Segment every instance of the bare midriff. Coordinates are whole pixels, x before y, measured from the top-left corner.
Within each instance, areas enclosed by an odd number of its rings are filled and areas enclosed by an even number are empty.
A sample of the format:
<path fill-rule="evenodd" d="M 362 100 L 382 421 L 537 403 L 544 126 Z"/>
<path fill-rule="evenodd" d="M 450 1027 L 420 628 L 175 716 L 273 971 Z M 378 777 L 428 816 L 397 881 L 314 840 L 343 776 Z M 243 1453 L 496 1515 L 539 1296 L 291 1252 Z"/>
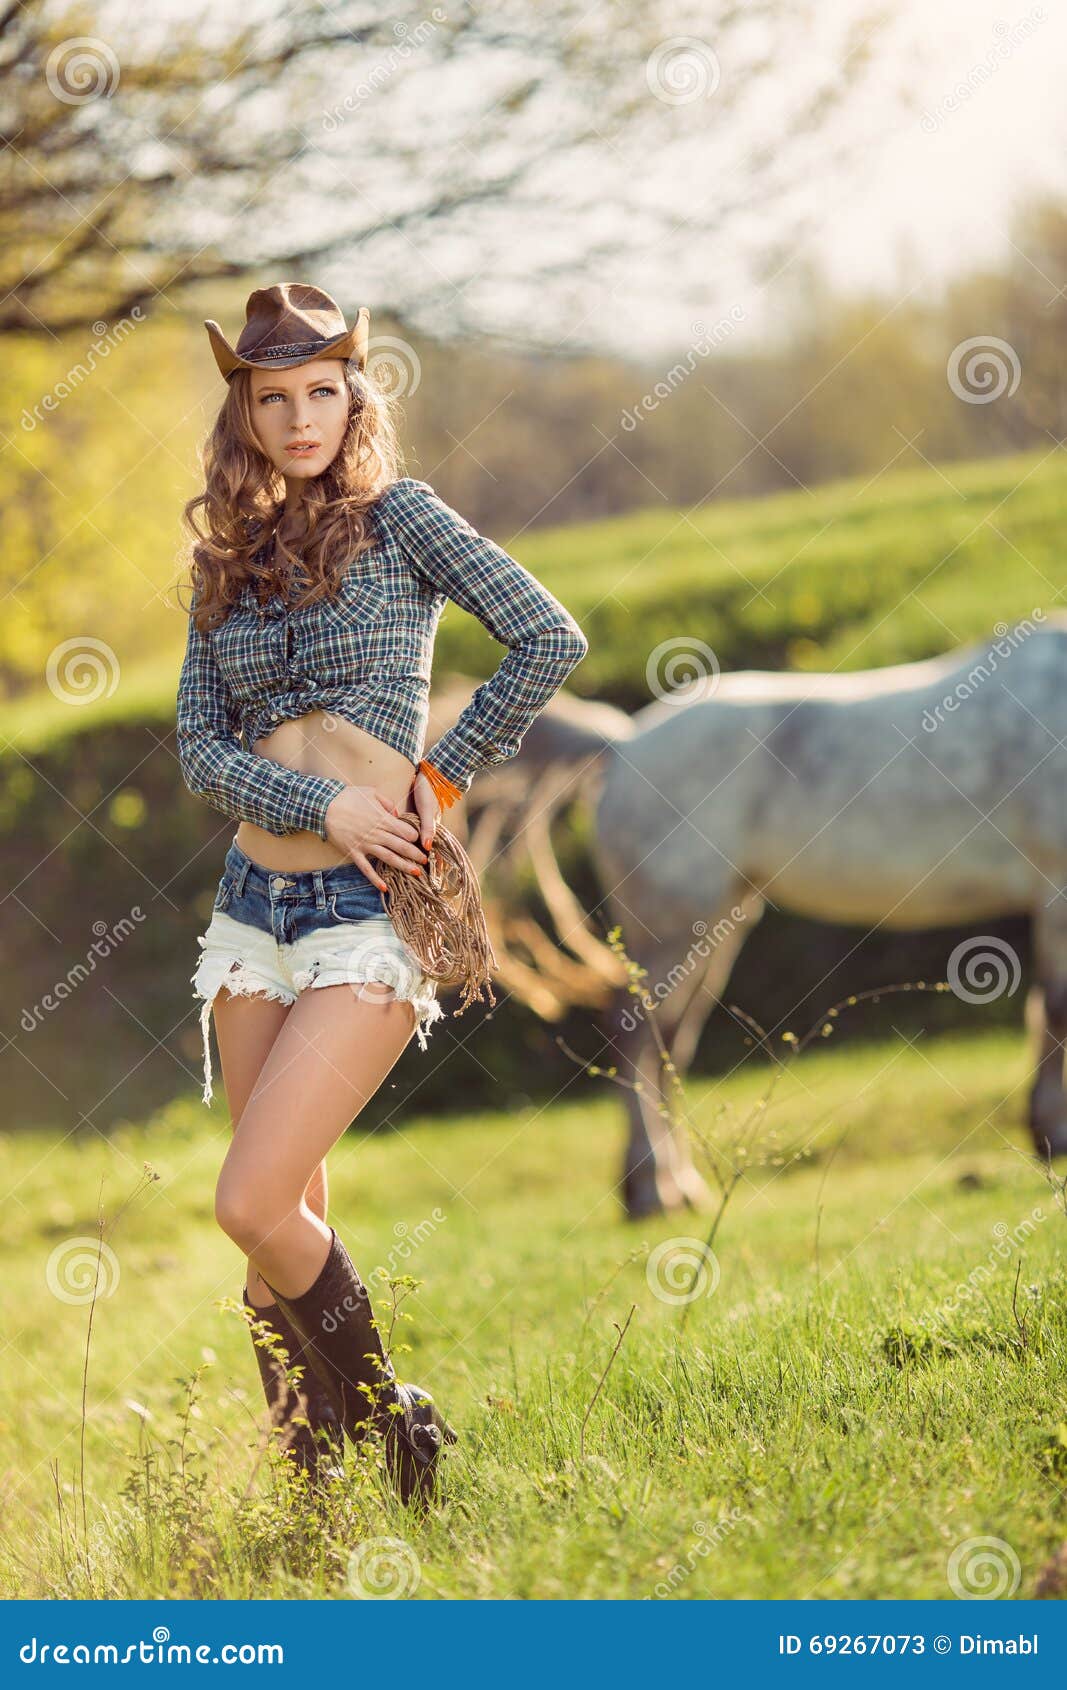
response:
<path fill-rule="evenodd" d="M 285 722 L 253 743 L 252 750 L 298 772 L 343 780 L 347 785 L 370 787 L 392 799 L 401 813 L 418 820 L 411 795 L 417 767 L 407 757 L 364 730 L 333 713 L 317 710 Z M 294 872 L 334 866 L 350 859 L 328 841 L 308 829 L 285 835 L 276 835 L 248 821 L 241 821 L 236 832 L 236 844 L 255 862 L 269 869 Z"/>

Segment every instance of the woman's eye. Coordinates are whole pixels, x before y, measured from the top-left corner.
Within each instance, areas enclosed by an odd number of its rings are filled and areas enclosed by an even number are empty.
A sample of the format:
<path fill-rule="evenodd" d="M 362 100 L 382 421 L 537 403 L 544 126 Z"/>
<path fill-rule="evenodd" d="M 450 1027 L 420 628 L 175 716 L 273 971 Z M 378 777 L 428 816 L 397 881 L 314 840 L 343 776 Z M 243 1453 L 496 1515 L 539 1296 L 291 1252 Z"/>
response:
<path fill-rule="evenodd" d="M 339 390 L 328 384 L 312 390 L 314 394 L 325 394 L 332 397 Z M 265 404 L 275 399 L 283 399 L 285 395 L 278 393 L 268 393 L 260 396 L 260 403 Z"/>

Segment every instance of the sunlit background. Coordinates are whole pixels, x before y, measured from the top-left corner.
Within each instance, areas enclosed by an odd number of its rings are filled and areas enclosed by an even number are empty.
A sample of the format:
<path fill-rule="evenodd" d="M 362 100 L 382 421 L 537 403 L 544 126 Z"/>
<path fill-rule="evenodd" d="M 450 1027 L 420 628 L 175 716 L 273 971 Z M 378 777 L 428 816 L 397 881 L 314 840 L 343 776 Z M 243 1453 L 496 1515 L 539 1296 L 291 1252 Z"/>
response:
<path fill-rule="evenodd" d="M 1055 940 L 1065 892 L 1063 685 L 1048 625 L 1066 606 L 1067 11 L 969 0 L 489 0 L 484 4 L 32 0 L 0 11 L 0 437 L 0 988 L 5 1404 L 0 1410 L 0 1595 L 367 1596 L 357 1550 L 385 1546 L 386 1596 L 1064 1596 L 1063 1189 L 1033 1157 L 1035 1114 L 1067 1143 L 1061 1074 L 1067 982 Z M 175 748 L 175 694 L 187 630 L 189 538 L 181 520 L 224 389 L 202 321 L 237 339 L 253 288 L 298 279 L 371 312 L 368 378 L 394 402 L 404 466 L 538 575 L 582 624 L 590 650 L 538 727 L 562 753 L 486 771 L 451 817 L 477 861 L 498 955 L 497 1005 L 439 1021 L 426 1056 L 413 1044 L 330 1154 L 330 1212 L 380 1287 L 397 1271 L 421 1278 L 411 1359 L 462 1431 L 449 1507 L 413 1529 L 359 1491 L 338 1533 L 294 1513 L 264 1479 L 259 1379 L 237 1304 L 245 1262 L 215 1221 L 211 1196 L 231 1124 L 220 1085 L 205 1110 L 194 969 L 236 820 L 186 791 Z M 667 1007 L 697 983 L 673 1049 L 675 1137 L 637 1106 L 629 1071 L 664 1074 L 611 941 L 615 914 Z M 990 642 L 1011 635 L 996 679 L 969 669 L 966 710 L 895 733 L 916 675 L 878 673 Z M 448 603 L 436 639 L 431 708 L 442 729 L 504 656 L 481 624 Z M 847 711 L 728 714 L 682 710 L 692 672 L 762 701 L 827 688 Z M 886 799 L 870 756 L 879 731 L 913 759 Z M 1049 1009 L 1036 1070 L 1022 1003 Z M 765 866 L 812 849 L 809 885 Z M 932 923 L 912 931 L 892 919 L 910 893 Z M 106 1213 L 105 1285 L 85 1290 Z M 593 802 L 604 765 L 617 777 L 606 819 Z M 1043 972 L 1030 938 L 1046 898 Z M 656 1153 L 625 1155 L 652 1122 Z M 722 1208 L 676 1212 L 716 1189 Z"/>
<path fill-rule="evenodd" d="M 370 375 L 394 398 L 407 466 L 556 585 L 588 631 L 592 648 L 572 689 L 633 712 L 647 702 L 648 641 L 692 633 L 727 667 L 856 669 L 943 651 L 1061 594 L 1058 538 L 1042 513 L 1058 510 L 1067 243 L 1061 80 L 1067 18 L 1040 5 L 1014 12 L 957 0 L 878 7 L 855 0 L 772 0 L 745 8 L 573 3 L 395 11 L 354 4 L 300 10 L 257 0 L 240 13 L 101 4 L 90 16 L 42 3 L 9 18 L 5 92 L 13 128 L 2 192 L 4 384 L 0 682 L 6 696 L 5 849 L 12 874 L 3 943 L 42 992 L 63 972 L 80 910 L 68 894 L 90 868 L 122 908 L 142 883 L 159 918 L 127 953 L 135 991 L 80 1000 L 101 1034 L 76 1046 L 108 1116 L 192 1080 L 197 1036 L 176 966 L 191 887 L 203 901 L 222 820 L 186 795 L 170 742 L 189 556 L 180 508 L 198 486 L 198 452 L 221 395 L 202 320 L 214 316 L 235 340 L 251 288 L 278 279 L 311 279 L 333 291 L 345 312 L 371 308 Z M 43 1057 L 63 1018 L 31 1015 L 9 1008 L 11 1083 L 32 1113 L 66 1118 L 74 1106 Z M 440 625 L 435 682 L 490 673 L 497 648 L 454 608 Z M 119 1074 L 102 1088 L 97 1064 L 115 1036 Z M 600 895 L 575 859 L 588 908 Z M 546 1036 L 534 1017 L 525 1038 L 538 1051 Z"/>

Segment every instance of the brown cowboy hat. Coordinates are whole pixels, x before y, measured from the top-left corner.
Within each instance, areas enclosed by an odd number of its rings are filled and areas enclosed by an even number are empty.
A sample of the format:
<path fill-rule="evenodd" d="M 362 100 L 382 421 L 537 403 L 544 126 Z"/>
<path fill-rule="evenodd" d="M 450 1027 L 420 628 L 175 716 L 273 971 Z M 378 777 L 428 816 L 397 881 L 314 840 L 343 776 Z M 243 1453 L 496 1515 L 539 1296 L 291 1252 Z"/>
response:
<path fill-rule="evenodd" d="M 238 368 L 289 368 L 322 357 L 353 359 L 360 370 L 366 367 L 370 310 L 361 306 L 354 326 L 349 330 L 342 311 L 330 295 L 309 283 L 286 283 L 255 290 L 246 301 L 246 321 L 234 348 L 228 343 L 217 321 L 204 320 L 218 368 L 227 380 Z"/>

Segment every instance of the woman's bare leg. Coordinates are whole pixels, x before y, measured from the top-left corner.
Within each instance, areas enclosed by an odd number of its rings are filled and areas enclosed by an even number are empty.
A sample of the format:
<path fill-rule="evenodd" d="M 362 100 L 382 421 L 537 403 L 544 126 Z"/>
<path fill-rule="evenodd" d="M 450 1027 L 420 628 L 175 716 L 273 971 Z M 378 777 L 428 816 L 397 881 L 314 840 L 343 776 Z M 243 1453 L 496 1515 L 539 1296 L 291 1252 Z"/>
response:
<path fill-rule="evenodd" d="M 214 999 L 213 1009 L 225 1094 L 232 1124 L 236 1124 L 242 1116 L 264 1063 L 292 1007 L 265 997 L 231 994 L 224 986 Z M 310 1211 L 325 1222 L 328 1198 L 327 1174 L 324 1160 L 313 1170 L 305 1192 L 305 1201 Z M 264 1308 L 274 1305 L 274 1298 L 250 1259 L 247 1268 L 248 1298 L 255 1307 Z"/>
<path fill-rule="evenodd" d="M 215 1211 L 220 1227 L 244 1250 L 259 1272 L 286 1297 L 298 1295 L 310 1287 L 323 1267 L 331 1241 L 331 1229 L 309 1202 L 309 1186 L 327 1153 L 387 1077 L 415 1030 L 414 1006 L 396 999 L 391 986 L 359 986 L 341 985 L 306 989 L 286 1012 L 239 1116 L 217 1185 Z"/>

